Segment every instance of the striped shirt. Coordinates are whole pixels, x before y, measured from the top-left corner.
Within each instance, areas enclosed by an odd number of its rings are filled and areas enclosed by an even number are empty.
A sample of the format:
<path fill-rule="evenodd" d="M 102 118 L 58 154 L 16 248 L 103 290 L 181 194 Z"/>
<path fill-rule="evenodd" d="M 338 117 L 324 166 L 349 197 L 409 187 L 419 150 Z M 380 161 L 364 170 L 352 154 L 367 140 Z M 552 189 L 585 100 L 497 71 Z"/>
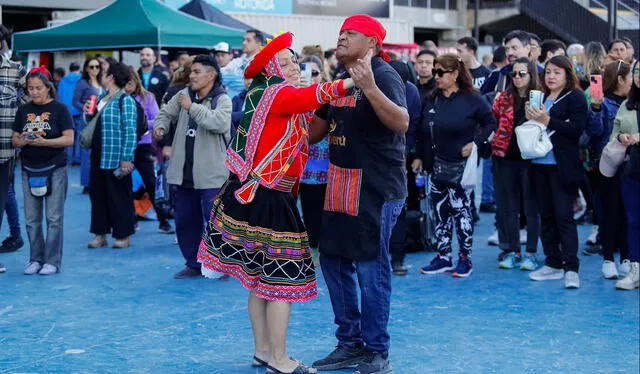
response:
<path fill-rule="evenodd" d="M 25 68 L 0 56 L 0 164 L 5 163 L 16 155 L 11 142 L 16 111 L 19 105 L 19 96 L 25 88 L 25 79 L 27 72 Z"/>
<path fill-rule="evenodd" d="M 118 93 L 116 98 L 109 103 L 105 108 L 101 116 L 102 128 L 102 148 L 100 166 L 101 169 L 115 169 L 119 167 L 121 161 L 133 162 L 137 139 L 137 112 L 135 100 L 129 95 L 125 95 L 121 99 Z M 122 114 L 120 103 L 122 99 Z"/>

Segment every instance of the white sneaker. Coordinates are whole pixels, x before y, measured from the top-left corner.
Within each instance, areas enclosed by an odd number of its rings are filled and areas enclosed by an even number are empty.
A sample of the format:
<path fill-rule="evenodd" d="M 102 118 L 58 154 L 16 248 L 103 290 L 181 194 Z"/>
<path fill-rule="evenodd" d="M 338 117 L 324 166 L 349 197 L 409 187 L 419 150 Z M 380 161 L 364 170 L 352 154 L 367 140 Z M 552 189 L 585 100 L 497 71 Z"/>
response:
<path fill-rule="evenodd" d="M 498 246 L 499 244 L 499 238 L 497 230 L 488 238 L 488 245 L 494 246 Z"/>
<path fill-rule="evenodd" d="M 563 270 L 554 268 L 544 265 L 542 268 L 529 274 L 529 279 L 537 281 L 554 280 L 558 280 L 563 279 L 565 275 Z"/>
<path fill-rule="evenodd" d="M 630 270 L 626 277 L 616 282 L 615 288 L 619 289 L 628 290 L 633 290 L 640 287 L 640 262 L 631 262 L 630 266 Z"/>
<path fill-rule="evenodd" d="M 630 260 L 626 259 L 619 265 L 618 270 L 620 277 L 625 277 L 630 272 L 631 268 L 631 264 Z"/>
<path fill-rule="evenodd" d="M 25 268 L 24 273 L 26 275 L 33 275 L 37 273 L 42 269 L 42 265 L 41 265 L 37 262 L 30 262 L 28 266 Z"/>
<path fill-rule="evenodd" d="M 39 272 L 40 275 L 52 275 L 57 273 L 58 271 L 57 267 L 53 265 L 49 264 L 44 264 L 42 268 Z"/>
<path fill-rule="evenodd" d="M 520 239 L 520 244 L 523 245 L 527 244 L 527 232 L 526 228 L 522 228 L 524 229 L 520 229 L 519 235 Z"/>
<path fill-rule="evenodd" d="M 573 271 L 568 271 L 564 274 L 564 278 L 565 288 L 572 289 L 578 289 L 580 286 L 580 279 L 578 273 Z"/>
<path fill-rule="evenodd" d="M 603 262 L 602 269 L 602 273 L 605 279 L 617 279 L 618 277 L 618 272 L 616 268 L 615 263 L 611 261 L 606 260 Z"/>
<path fill-rule="evenodd" d="M 591 234 L 589 236 L 586 241 L 586 244 L 589 245 L 593 245 L 597 244 L 597 238 L 599 231 L 599 226 L 597 225 L 593 225 Z"/>

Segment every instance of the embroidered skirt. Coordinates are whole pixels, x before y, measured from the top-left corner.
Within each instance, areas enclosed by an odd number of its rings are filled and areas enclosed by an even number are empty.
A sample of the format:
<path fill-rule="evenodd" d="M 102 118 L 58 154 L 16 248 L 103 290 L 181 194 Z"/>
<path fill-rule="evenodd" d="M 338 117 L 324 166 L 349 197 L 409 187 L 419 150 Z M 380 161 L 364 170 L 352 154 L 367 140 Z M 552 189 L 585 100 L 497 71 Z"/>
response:
<path fill-rule="evenodd" d="M 214 202 L 212 212 L 199 249 L 198 260 L 202 265 L 203 274 L 218 272 L 230 275 L 240 280 L 244 287 L 255 292 L 257 296 L 271 301 L 302 302 L 307 301 L 317 296 L 317 281 L 306 231 L 296 205 L 296 200 L 291 193 L 274 190 L 260 186 L 252 202 L 248 204 L 239 204 L 233 193 L 242 186 L 236 175 L 232 175 Z"/>

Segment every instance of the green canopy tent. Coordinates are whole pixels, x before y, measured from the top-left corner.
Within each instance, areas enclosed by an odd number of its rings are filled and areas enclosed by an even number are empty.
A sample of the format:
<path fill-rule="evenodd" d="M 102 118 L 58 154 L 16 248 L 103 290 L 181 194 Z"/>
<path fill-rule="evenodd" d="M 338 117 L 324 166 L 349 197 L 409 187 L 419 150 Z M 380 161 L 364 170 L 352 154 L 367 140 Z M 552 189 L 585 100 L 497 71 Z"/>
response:
<path fill-rule="evenodd" d="M 241 46 L 244 35 L 244 30 L 215 25 L 170 8 L 156 0 L 116 0 L 115 2 L 85 17 L 70 23 L 55 27 L 31 31 L 14 33 L 12 47 L 17 52 L 61 51 L 82 50 L 108 50 L 146 47 L 167 48 L 200 48 L 207 49 L 222 41 L 226 42 L 235 47 Z"/>

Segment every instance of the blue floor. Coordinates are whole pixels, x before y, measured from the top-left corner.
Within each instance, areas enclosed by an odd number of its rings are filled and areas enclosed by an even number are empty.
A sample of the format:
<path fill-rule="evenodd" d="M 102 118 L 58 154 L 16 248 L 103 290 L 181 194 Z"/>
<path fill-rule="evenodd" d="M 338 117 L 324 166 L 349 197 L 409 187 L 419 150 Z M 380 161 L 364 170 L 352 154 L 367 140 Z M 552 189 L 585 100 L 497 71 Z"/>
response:
<path fill-rule="evenodd" d="M 0 261 L 8 267 L 7 273 L 0 275 L 0 373 L 264 373 L 249 366 L 253 343 L 246 307 L 247 293 L 237 281 L 174 280 L 171 275 L 182 268 L 183 260 L 172 236 L 158 234 L 156 222 L 143 222 L 130 250 L 87 249 L 90 204 L 87 196 L 80 193 L 78 168 L 72 168 L 70 175 L 70 187 L 66 213 L 65 250 L 62 273 L 51 277 L 21 275 L 28 260 L 28 245 L 14 254 L 0 254 Z M 581 290 L 565 290 L 562 281 L 531 282 L 523 271 L 498 270 L 496 261 L 497 249 L 486 245 L 493 221 L 493 216 L 483 215 L 475 237 L 474 254 L 474 274 L 468 279 L 420 275 L 417 270 L 431 259 L 432 253 L 409 254 L 406 262 L 411 266 L 409 276 L 394 278 L 390 332 L 392 337 L 391 360 L 397 374 L 426 373 L 639 373 L 639 291 L 614 291 L 614 283 L 600 276 L 601 259 L 581 256 Z M 291 355 L 309 364 L 330 352 L 335 345 L 333 317 L 326 288 L 320 274 L 320 296 L 312 302 L 294 306 L 289 337 Z M 580 226 L 582 243 L 590 231 L 590 226 Z M 7 235 L 6 217 L 2 229 L 2 239 Z M 21 189 L 19 185 L 19 203 L 22 207 Z"/>

